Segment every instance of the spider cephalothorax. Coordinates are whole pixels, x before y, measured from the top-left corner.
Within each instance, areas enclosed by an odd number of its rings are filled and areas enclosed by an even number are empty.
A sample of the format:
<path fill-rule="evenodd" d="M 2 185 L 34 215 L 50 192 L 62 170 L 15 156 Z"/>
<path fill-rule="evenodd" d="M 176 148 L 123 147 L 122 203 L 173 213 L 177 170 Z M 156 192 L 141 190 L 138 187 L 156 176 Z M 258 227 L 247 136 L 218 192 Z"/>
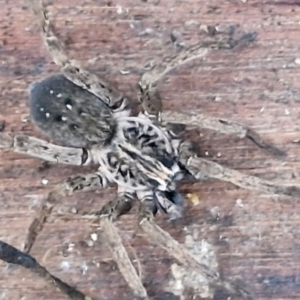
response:
<path fill-rule="evenodd" d="M 113 185 L 117 186 L 117 196 L 98 211 L 89 214 L 101 228 L 121 272 L 134 294 L 145 299 L 149 299 L 145 288 L 130 260 L 115 227 L 112 222 L 130 210 L 135 199 L 139 200 L 139 225 L 149 239 L 159 245 L 183 265 L 190 270 L 205 278 L 208 287 L 213 290 L 217 287 L 221 287 L 231 294 L 237 294 L 245 298 L 251 298 L 248 292 L 226 280 L 221 280 L 218 274 L 208 263 L 201 260 L 154 223 L 153 218 L 159 208 L 173 218 L 182 216 L 183 198 L 177 190 L 177 183 L 186 175 L 191 175 L 198 180 L 208 177 L 228 181 L 242 187 L 269 193 L 291 196 L 300 195 L 300 187 L 290 186 L 283 186 L 226 168 L 197 156 L 188 143 L 177 136 L 168 122 L 180 123 L 212 129 L 225 133 L 249 138 L 262 148 L 266 149 L 277 155 L 283 155 L 282 151 L 266 143 L 252 130 L 236 123 L 191 112 L 161 112 L 162 105 L 156 89 L 156 82 L 169 71 L 193 59 L 204 57 L 211 49 L 232 49 L 238 44 L 255 40 L 255 34 L 246 34 L 241 39 L 197 44 L 163 60 L 142 76 L 139 85 L 139 97 L 143 110 L 139 115 L 131 115 L 127 98 L 102 79 L 82 68 L 78 62 L 69 59 L 62 45 L 53 31 L 45 10 L 40 0 L 30 0 L 31 7 L 42 30 L 44 40 L 53 60 L 61 69 L 62 75 L 55 75 L 32 85 L 30 89 L 30 107 L 32 120 L 43 133 L 62 146 L 56 145 L 34 137 L 20 134 L 13 136 L 0 132 L 0 148 L 12 150 L 51 162 L 77 166 L 94 165 L 99 169 L 93 173 L 75 175 L 56 185 L 44 201 L 39 212 L 31 223 L 25 242 L 24 253 L 0 240 L 0 259 L 28 268 L 59 288 L 72 299 L 86 300 L 91 299 L 52 275 L 28 254 L 56 204 L 66 196 L 70 196 L 76 191 L 91 191 Z"/>

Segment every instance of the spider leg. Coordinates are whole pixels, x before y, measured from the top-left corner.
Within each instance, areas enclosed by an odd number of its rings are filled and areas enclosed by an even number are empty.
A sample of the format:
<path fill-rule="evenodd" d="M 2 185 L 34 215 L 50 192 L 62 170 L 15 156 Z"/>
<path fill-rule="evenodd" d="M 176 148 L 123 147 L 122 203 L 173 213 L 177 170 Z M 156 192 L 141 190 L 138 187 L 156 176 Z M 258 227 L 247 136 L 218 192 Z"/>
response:
<path fill-rule="evenodd" d="M 11 150 L 18 153 L 28 155 L 32 157 L 39 158 L 49 162 L 64 164 L 81 166 L 82 165 L 87 165 L 92 162 L 92 158 L 91 154 L 88 150 L 80 148 L 63 147 L 45 141 L 32 136 L 23 135 L 19 134 L 14 136 L 4 133 L 0 133 L 0 150 Z"/>
<path fill-rule="evenodd" d="M 143 75 L 139 83 L 139 90 L 138 97 L 146 114 L 150 115 L 153 119 L 158 118 L 162 109 L 162 103 L 156 88 L 157 82 L 163 78 L 168 73 L 172 70 L 193 60 L 205 57 L 211 50 L 220 49 L 231 49 L 240 44 L 251 42 L 255 39 L 255 35 L 251 33 L 244 35 L 241 39 L 234 41 L 234 40 L 211 42 L 202 42 L 182 50 L 176 54 L 165 58 L 160 62 L 156 64 L 148 71 Z M 169 122 L 178 122 L 173 120 Z"/>
<path fill-rule="evenodd" d="M 166 232 L 157 225 L 155 223 L 153 220 L 153 204 L 150 199 L 144 199 L 140 207 L 139 216 L 139 226 L 146 232 L 148 237 L 152 240 L 152 239 L 160 246 L 181 263 L 195 269 L 211 278 L 219 277 L 216 273 L 210 270 L 207 266 L 203 264 L 199 264 L 190 252 L 183 246 L 175 240 Z M 176 249 L 176 252 L 173 250 Z"/>
<path fill-rule="evenodd" d="M 180 150 L 179 150 L 181 158 L 180 159 L 183 164 L 187 167 L 189 171 L 196 179 L 200 180 L 207 177 L 229 182 L 246 189 L 253 190 L 261 191 L 270 194 L 292 196 L 290 197 L 300 196 L 300 187 L 296 186 L 283 186 L 275 183 L 275 184 L 270 181 L 258 178 L 259 177 L 244 174 L 235 170 L 230 169 L 220 165 L 214 162 L 207 160 L 203 158 L 197 157 L 188 142 L 185 142 L 180 145 Z"/>
<path fill-rule="evenodd" d="M 166 58 L 161 62 L 156 65 L 149 71 L 144 74 L 141 79 L 139 85 L 139 93 L 138 97 L 146 114 L 150 116 L 151 119 L 161 121 L 161 119 L 166 123 L 177 123 L 196 126 L 209 129 L 215 130 L 221 133 L 237 135 L 241 138 L 247 138 L 254 142 L 258 146 L 276 155 L 281 156 L 285 155 L 285 152 L 267 143 L 253 130 L 242 125 L 223 119 L 210 117 L 197 113 L 188 112 L 162 111 L 162 103 L 156 88 L 156 83 L 165 75 L 172 70 L 192 60 L 204 57 L 212 50 L 219 49 L 231 49 L 238 45 L 251 42 L 255 39 L 255 35 L 250 33 L 245 35 L 240 39 L 235 41 L 231 40 L 227 41 L 220 41 L 212 43 L 200 43 L 183 50 L 177 54 Z"/>
<path fill-rule="evenodd" d="M 146 290 L 143 285 L 140 278 L 131 262 L 127 252 L 123 245 L 122 240 L 118 232 L 116 227 L 114 226 L 113 221 L 117 220 L 121 215 L 125 214 L 132 208 L 134 201 L 134 195 L 130 193 L 122 192 L 118 191 L 118 196 L 113 200 L 109 202 L 98 212 L 92 214 L 88 213 L 90 215 L 96 218 L 99 222 L 101 230 L 101 233 L 106 241 L 113 255 L 114 260 L 117 264 L 120 271 L 127 283 L 133 291 L 135 295 L 141 297 L 146 300 L 148 298 Z"/>
<path fill-rule="evenodd" d="M 285 152 L 281 150 L 276 147 L 269 144 L 262 139 L 255 131 L 240 124 L 232 122 L 231 121 L 219 118 L 209 117 L 199 113 L 187 112 L 164 111 L 162 114 L 162 118 L 165 122 L 169 122 L 171 123 L 176 122 L 187 125 L 200 127 L 209 129 L 217 131 L 224 134 L 230 134 L 235 135 L 241 138 L 248 138 L 258 146 L 270 152 L 275 155 L 280 156 L 284 156 Z"/>
<path fill-rule="evenodd" d="M 25 253 L 2 241 L 0 241 L 0 259 L 6 262 L 18 265 L 30 270 L 33 273 L 41 277 L 47 282 L 53 286 L 58 288 L 72 300 L 92 300 L 92 298 L 87 296 L 82 293 L 53 275 L 45 268 L 38 263 L 35 258 Z"/>
<path fill-rule="evenodd" d="M 148 240 L 155 243 L 166 251 L 179 262 L 183 265 L 189 270 L 192 270 L 196 272 L 201 276 L 205 276 L 208 281 L 210 286 L 213 288 L 219 287 L 227 289 L 232 294 L 241 296 L 245 299 L 252 299 L 252 297 L 247 291 L 240 287 L 230 282 L 221 280 L 218 273 L 209 268 L 205 263 L 199 262 L 199 259 L 193 254 L 184 246 L 171 237 L 171 235 L 165 231 L 160 227 L 156 225 L 153 219 L 152 207 L 152 203 L 146 201 L 141 203 L 139 214 L 139 225 L 146 234 Z"/>
<path fill-rule="evenodd" d="M 42 31 L 42 35 L 48 50 L 54 62 L 60 67 L 62 72 L 65 76 L 67 78 L 75 84 L 80 87 L 87 90 L 97 96 L 109 106 L 113 106 L 120 103 L 124 103 L 124 99 L 121 93 L 116 89 L 115 89 L 101 78 L 85 69 L 75 60 L 70 60 L 64 48 L 64 46 L 59 40 L 54 32 L 45 8 L 43 5 L 42 0 L 30 0 L 30 5 L 33 12 Z"/>
<path fill-rule="evenodd" d="M 38 235 L 43 229 L 44 225 L 51 213 L 54 206 L 65 197 L 72 195 L 75 191 L 91 191 L 99 188 L 103 188 L 107 187 L 109 183 L 105 177 L 98 173 L 91 173 L 93 174 L 80 175 L 76 175 L 69 178 L 63 182 L 56 185 L 56 186 L 48 195 L 41 207 L 39 212 L 30 225 L 27 236 L 25 241 L 24 250 L 27 253 L 29 253 Z"/>

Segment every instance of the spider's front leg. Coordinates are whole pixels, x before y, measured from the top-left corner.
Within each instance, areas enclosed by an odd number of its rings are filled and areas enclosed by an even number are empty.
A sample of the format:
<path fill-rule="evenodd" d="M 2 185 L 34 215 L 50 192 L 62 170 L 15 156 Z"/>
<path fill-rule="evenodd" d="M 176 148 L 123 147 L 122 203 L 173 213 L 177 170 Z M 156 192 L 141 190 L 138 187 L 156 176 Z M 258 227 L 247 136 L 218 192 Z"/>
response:
<path fill-rule="evenodd" d="M 91 213 L 86 213 L 91 217 L 100 225 L 100 232 L 106 241 L 113 255 L 114 260 L 117 264 L 119 269 L 125 280 L 130 287 L 133 291 L 136 296 L 140 297 L 145 300 L 149 300 L 146 290 L 143 285 L 140 278 L 137 273 L 131 261 L 119 235 L 117 229 L 114 225 L 113 222 L 117 220 L 120 216 L 129 212 L 133 205 L 135 198 L 134 194 L 121 191 L 119 187 L 118 196 L 113 200 L 107 203 L 99 212 Z"/>
<path fill-rule="evenodd" d="M 92 300 L 92 298 L 84 294 L 66 283 L 50 273 L 46 268 L 42 266 L 30 255 L 21 251 L 10 245 L 0 240 L 0 259 L 6 262 L 18 265 L 30 270 L 33 273 L 37 275 L 53 286 L 58 288 L 72 300 Z"/>
<path fill-rule="evenodd" d="M 274 155 L 279 156 L 286 156 L 285 152 L 278 148 L 270 144 L 265 141 L 252 129 L 226 119 L 210 117 L 199 113 L 195 113 L 190 111 L 183 112 L 173 111 L 162 111 L 162 119 L 166 122 L 175 123 L 175 122 L 187 125 L 188 126 L 196 126 L 200 128 L 204 128 L 213 130 L 219 132 L 223 134 L 228 134 L 237 136 L 240 138 L 247 138 L 253 142 L 259 147 L 268 151 Z"/>
<path fill-rule="evenodd" d="M 205 43 L 202 42 L 182 50 L 178 53 L 168 57 L 165 57 L 162 61 L 155 64 L 151 69 L 144 73 L 139 83 L 139 90 L 138 97 L 146 114 L 150 116 L 153 119 L 160 119 L 160 115 L 162 110 L 162 104 L 157 89 L 157 83 L 169 72 L 179 67 L 196 59 L 204 58 L 210 51 L 218 49 L 231 49 L 238 45 L 252 42 L 255 38 L 254 34 L 250 33 L 245 35 L 238 40 L 219 41 L 215 42 Z M 162 118 L 167 122 L 178 123 L 174 118 L 170 120 L 166 118 Z"/>
<path fill-rule="evenodd" d="M 151 119 L 161 121 L 162 119 L 164 123 L 178 123 L 190 126 L 196 126 L 200 128 L 207 128 L 225 134 L 230 134 L 235 135 L 241 138 L 248 138 L 258 146 L 270 152 L 275 155 L 282 156 L 286 153 L 263 140 L 255 131 L 240 124 L 219 118 L 209 117 L 199 113 L 195 113 L 188 111 L 179 112 L 171 111 L 162 111 L 162 104 L 156 86 L 159 80 L 170 71 L 183 65 L 195 59 L 203 58 L 213 50 L 220 49 L 230 50 L 237 46 L 246 44 L 253 41 L 255 38 L 255 34 L 249 33 L 236 40 L 220 41 L 209 43 L 200 43 L 183 50 L 177 54 L 167 57 L 157 64 L 150 70 L 145 73 L 142 77 L 139 84 L 139 99 L 146 114 L 150 116 Z"/>
<path fill-rule="evenodd" d="M 218 179 L 224 181 L 229 182 L 239 187 L 251 190 L 255 190 L 263 192 L 269 194 L 290 196 L 293 197 L 300 197 L 300 186 L 283 186 L 279 184 L 274 183 L 270 181 L 262 179 L 258 177 L 249 175 L 224 167 L 219 164 L 197 156 L 195 151 L 192 146 L 189 142 L 183 142 L 180 146 L 179 150 L 181 162 L 187 167 L 189 171 L 196 179 L 201 180 L 208 178 Z"/>
<path fill-rule="evenodd" d="M 152 199 L 143 199 L 140 206 L 139 215 L 139 225 L 146 234 L 146 236 L 150 242 L 153 242 L 165 250 L 180 263 L 189 270 L 195 271 L 196 273 L 205 278 L 211 289 L 220 288 L 225 289 L 232 295 L 236 295 L 241 297 L 244 299 L 253 299 L 251 295 L 244 289 L 228 281 L 224 281 L 220 279 L 218 274 L 203 262 L 201 261 L 184 246 L 171 237 L 171 235 L 155 224 L 153 212 L 153 203 Z"/>

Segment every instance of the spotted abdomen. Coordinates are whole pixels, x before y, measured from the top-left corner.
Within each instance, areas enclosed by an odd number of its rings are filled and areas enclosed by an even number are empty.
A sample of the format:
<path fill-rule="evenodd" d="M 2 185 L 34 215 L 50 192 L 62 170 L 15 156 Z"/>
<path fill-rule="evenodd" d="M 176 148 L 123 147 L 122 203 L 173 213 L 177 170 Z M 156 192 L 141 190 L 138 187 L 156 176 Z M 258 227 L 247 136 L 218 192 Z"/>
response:
<path fill-rule="evenodd" d="M 112 116 L 113 114 L 110 108 L 99 98 L 71 82 L 62 75 L 54 75 L 40 82 L 33 84 L 30 90 L 30 107 L 31 119 L 40 130 L 53 140 L 66 146 L 78 148 L 89 148 L 96 144 L 102 145 L 110 141 L 115 134 L 116 126 L 116 121 Z"/>

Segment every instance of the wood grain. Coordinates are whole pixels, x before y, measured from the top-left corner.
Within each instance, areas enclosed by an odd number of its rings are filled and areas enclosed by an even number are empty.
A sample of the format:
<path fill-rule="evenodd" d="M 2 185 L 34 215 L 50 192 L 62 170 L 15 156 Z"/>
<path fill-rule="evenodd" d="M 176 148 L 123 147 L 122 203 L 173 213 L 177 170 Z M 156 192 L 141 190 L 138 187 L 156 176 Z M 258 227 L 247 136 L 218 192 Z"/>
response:
<path fill-rule="evenodd" d="M 256 0 L 250 1 L 184 0 L 143 0 L 97 1 L 62 0 L 48 2 L 58 33 L 67 44 L 70 56 L 84 62 L 87 67 L 113 82 L 131 98 L 136 98 L 136 84 L 148 62 L 175 53 L 170 37 L 171 33 L 186 46 L 209 38 L 202 29 L 204 25 L 217 26 L 219 31 L 223 32 L 237 28 L 243 32 L 257 32 L 257 41 L 245 48 L 231 51 L 215 51 L 203 60 L 193 62 L 167 76 L 160 85 L 164 108 L 179 111 L 183 108 L 233 120 L 249 126 L 270 142 L 287 152 L 287 157 L 279 159 L 258 148 L 251 142 L 205 130 L 201 131 L 201 151 L 211 159 L 228 167 L 283 184 L 299 184 L 300 168 L 299 123 L 300 109 L 300 45 L 300 7 L 297 1 L 278 1 Z M 227 183 L 212 181 L 182 186 L 182 193 L 196 193 L 201 201 L 196 207 L 187 201 L 184 219 L 175 226 L 162 215 L 157 218 L 158 224 L 183 243 L 186 235 L 192 235 L 196 241 L 207 240 L 216 251 L 220 272 L 225 278 L 238 281 L 254 293 L 256 299 L 300 299 L 299 226 L 300 220 L 299 199 L 272 196 L 241 189 Z M 92 246 L 88 246 L 93 229 L 89 222 L 72 213 L 73 208 L 79 211 L 99 208 L 114 197 L 114 189 L 95 193 L 77 194 L 59 205 L 34 246 L 32 254 L 57 276 L 97 299 L 133 299 L 131 292 L 120 274 L 104 241 L 100 239 Z M 0 12 L 0 121 L 5 121 L 5 132 L 20 132 L 41 137 L 31 123 L 25 121 L 28 114 L 28 85 L 58 71 L 45 50 L 38 29 L 25 1 L 2 1 Z M 43 198 L 57 182 L 77 172 L 86 172 L 80 168 L 53 165 L 44 169 L 42 162 L 9 152 L 1 152 L 0 157 L 0 239 L 21 248 L 28 227 Z M 133 259 L 138 258 L 146 287 L 153 299 L 179 299 L 180 297 L 166 291 L 172 277 L 170 268 L 174 261 L 159 248 L 148 243 L 137 229 L 135 212 L 120 219 L 118 226 L 130 255 Z M 0 262 L 0 299 L 63 299 L 60 293 L 26 271 Z M 181 299 L 198 299 L 191 291 L 185 291 Z M 48 184 L 43 186 L 42 179 L 48 180 Z M 221 294 L 214 299 L 223 299 Z"/>

